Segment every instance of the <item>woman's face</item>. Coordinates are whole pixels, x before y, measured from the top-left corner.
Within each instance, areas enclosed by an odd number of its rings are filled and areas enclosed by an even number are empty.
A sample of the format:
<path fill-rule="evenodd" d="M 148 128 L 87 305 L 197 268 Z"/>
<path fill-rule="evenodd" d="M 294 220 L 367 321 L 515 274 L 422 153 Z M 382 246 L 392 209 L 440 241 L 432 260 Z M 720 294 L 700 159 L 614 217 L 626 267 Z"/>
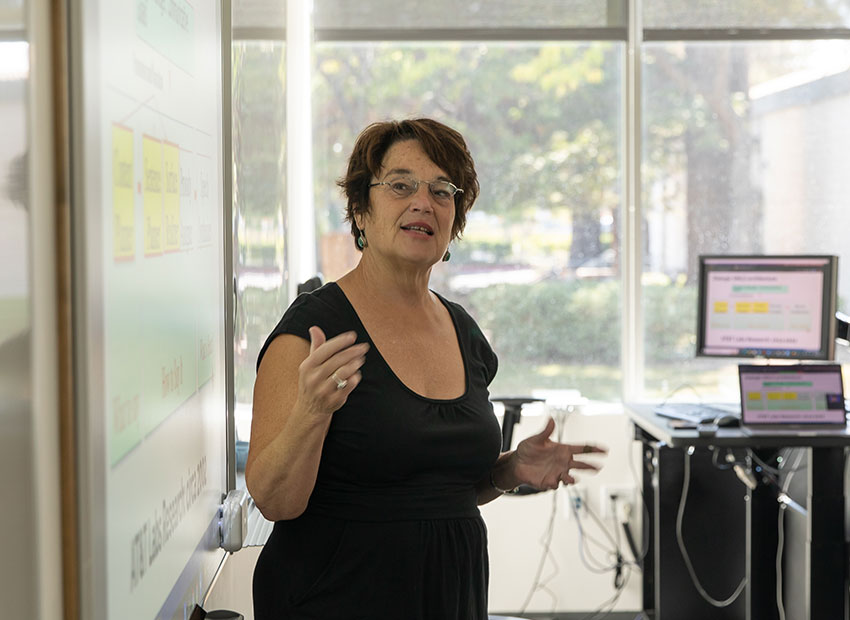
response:
<path fill-rule="evenodd" d="M 358 227 L 364 231 L 368 244 L 366 251 L 376 255 L 429 267 L 441 260 L 450 242 L 455 213 L 454 197 L 438 184 L 429 186 L 429 182 L 453 180 L 426 155 L 417 140 L 405 140 L 392 145 L 386 152 L 378 178 L 373 178 L 372 183 L 390 183 L 390 185 L 376 185 L 370 189 L 370 200 L 371 208 L 368 214 L 360 214 L 356 219 Z M 408 196 L 399 195 L 399 190 L 415 186 L 418 181 L 418 188 Z"/>

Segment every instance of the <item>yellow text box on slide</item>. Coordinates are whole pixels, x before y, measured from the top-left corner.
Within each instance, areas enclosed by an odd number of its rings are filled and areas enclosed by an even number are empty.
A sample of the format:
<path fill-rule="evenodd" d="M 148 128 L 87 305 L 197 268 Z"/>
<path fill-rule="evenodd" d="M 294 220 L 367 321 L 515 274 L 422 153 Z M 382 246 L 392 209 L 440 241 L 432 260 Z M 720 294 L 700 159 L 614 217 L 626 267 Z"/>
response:
<path fill-rule="evenodd" d="M 166 141 L 163 145 L 164 190 L 163 203 L 163 221 L 164 251 L 169 252 L 180 250 L 180 174 L 179 149 L 177 145 Z"/>
<path fill-rule="evenodd" d="M 133 172 L 134 158 L 133 143 L 134 135 L 132 130 L 115 123 L 112 128 L 112 168 L 113 226 L 112 230 L 113 244 L 113 258 L 117 261 L 133 260 L 135 254 L 134 196 L 133 185 Z"/>
<path fill-rule="evenodd" d="M 146 135 L 143 139 L 143 189 L 144 239 L 144 250 L 146 256 L 161 254 L 163 250 L 163 233 L 162 229 L 163 211 L 163 177 L 162 144 L 160 140 Z"/>

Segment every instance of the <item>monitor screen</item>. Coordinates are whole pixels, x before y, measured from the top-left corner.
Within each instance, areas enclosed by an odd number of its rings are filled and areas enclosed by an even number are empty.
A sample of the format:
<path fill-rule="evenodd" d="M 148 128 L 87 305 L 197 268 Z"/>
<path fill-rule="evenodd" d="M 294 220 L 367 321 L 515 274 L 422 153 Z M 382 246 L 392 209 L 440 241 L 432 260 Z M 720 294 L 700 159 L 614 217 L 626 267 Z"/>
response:
<path fill-rule="evenodd" d="M 741 256 L 699 256 L 698 322 L 697 329 L 697 356 L 754 357 L 811 360 L 832 360 L 834 356 L 837 267 L 837 257 L 812 255 L 762 256 L 755 255 Z"/>

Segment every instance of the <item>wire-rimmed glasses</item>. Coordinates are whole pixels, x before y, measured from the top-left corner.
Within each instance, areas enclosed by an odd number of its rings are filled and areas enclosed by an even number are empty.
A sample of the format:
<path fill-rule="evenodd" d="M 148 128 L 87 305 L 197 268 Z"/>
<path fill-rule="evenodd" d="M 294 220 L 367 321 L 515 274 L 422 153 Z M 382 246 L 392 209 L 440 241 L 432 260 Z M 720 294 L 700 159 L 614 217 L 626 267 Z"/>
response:
<path fill-rule="evenodd" d="M 396 196 L 400 198 L 405 198 L 414 195 L 418 190 L 420 185 L 424 183 L 428 185 L 430 194 L 438 203 L 445 204 L 451 204 L 455 194 L 465 191 L 446 180 L 440 179 L 432 181 L 421 181 L 410 176 L 396 176 L 386 181 L 376 182 L 369 185 L 369 187 L 381 186 L 385 186 Z"/>

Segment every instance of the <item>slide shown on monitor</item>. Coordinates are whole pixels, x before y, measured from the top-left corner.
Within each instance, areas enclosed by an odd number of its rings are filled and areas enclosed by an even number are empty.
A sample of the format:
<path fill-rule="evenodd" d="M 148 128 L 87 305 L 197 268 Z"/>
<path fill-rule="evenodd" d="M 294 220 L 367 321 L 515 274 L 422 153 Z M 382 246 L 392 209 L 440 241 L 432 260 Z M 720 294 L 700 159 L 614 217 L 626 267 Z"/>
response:
<path fill-rule="evenodd" d="M 707 343 L 711 346 L 739 349 L 752 348 L 780 348 L 814 350 L 820 345 L 820 304 L 823 286 L 823 274 L 815 271 L 794 273 L 765 271 L 761 272 L 712 272 L 709 276 Z"/>
<path fill-rule="evenodd" d="M 826 334 L 831 326 L 829 306 L 831 281 L 831 272 L 828 268 L 829 257 L 737 258 L 718 258 L 704 258 L 701 286 L 700 353 L 706 355 L 733 356 L 757 356 L 807 359 L 829 357 L 824 351 Z"/>

